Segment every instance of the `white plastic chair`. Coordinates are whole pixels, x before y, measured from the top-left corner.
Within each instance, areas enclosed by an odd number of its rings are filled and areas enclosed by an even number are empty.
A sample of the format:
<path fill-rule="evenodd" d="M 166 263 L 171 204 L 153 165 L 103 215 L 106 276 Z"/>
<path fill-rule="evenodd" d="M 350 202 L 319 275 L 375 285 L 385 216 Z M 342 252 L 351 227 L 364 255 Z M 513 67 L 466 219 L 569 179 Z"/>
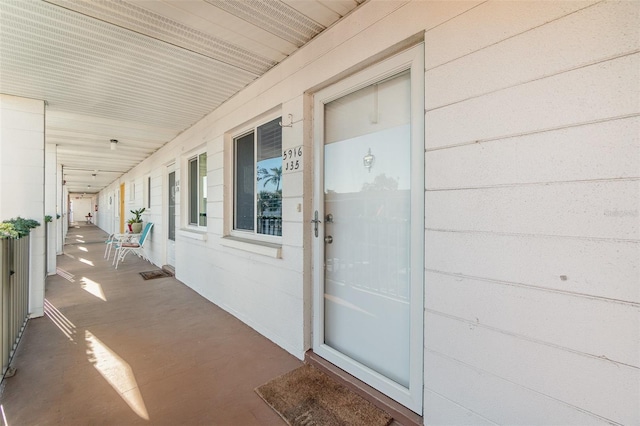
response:
<path fill-rule="evenodd" d="M 139 237 L 140 234 L 133 234 L 127 233 L 123 234 L 117 233 L 111 233 L 105 242 L 106 245 L 105 249 L 105 253 L 103 257 L 109 260 L 111 252 L 113 245 L 117 245 L 119 243 L 131 241 L 131 239 Z"/>
<path fill-rule="evenodd" d="M 116 250 L 114 255 L 115 267 L 117 269 L 119 262 L 123 261 L 127 254 L 132 252 L 144 258 L 143 252 L 143 248 L 144 244 L 148 238 L 150 231 L 153 226 L 153 223 L 147 223 L 137 242 L 118 242 L 116 245 Z"/>

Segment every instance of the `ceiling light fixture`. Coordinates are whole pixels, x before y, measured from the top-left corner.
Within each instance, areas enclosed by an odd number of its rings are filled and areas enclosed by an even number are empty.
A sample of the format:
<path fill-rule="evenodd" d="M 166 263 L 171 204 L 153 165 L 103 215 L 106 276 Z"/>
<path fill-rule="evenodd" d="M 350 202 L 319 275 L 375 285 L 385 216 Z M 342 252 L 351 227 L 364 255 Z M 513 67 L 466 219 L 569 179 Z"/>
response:
<path fill-rule="evenodd" d="M 96 175 L 94 172 L 92 175 L 92 180 L 95 180 L 96 179 Z"/>
<path fill-rule="evenodd" d="M 116 150 L 116 148 L 118 141 L 117 139 L 111 139 L 110 142 L 110 149 L 112 150 Z"/>

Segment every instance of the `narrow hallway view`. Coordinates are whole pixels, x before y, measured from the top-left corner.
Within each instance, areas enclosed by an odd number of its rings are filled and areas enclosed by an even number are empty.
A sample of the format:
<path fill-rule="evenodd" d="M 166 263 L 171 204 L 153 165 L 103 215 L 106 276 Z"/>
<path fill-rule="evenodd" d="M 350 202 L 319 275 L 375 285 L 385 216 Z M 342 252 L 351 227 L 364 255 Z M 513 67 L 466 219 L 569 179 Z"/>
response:
<path fill-rule="evenodd" d="M 98 424 L 121 425 L 145 424 L 164 425 L 275 425 L 284 424 L 278 415 L 258 397 L 253 388 L 301 365 L 300 361 L 172 277 L 144 280 L 139 272 L 157 270 L 156 266 L 130 254 L 117 270 L 103 257 L 107 235 L 95 225 L 79 224 L 69 228 L 63 255 L 58 256 L 58 274 L 46 278 L 45 317 L 30 320 L 12 363 L 17 373 L 3 382 L 0 398 L 2 413 L 8 425 Z"/>

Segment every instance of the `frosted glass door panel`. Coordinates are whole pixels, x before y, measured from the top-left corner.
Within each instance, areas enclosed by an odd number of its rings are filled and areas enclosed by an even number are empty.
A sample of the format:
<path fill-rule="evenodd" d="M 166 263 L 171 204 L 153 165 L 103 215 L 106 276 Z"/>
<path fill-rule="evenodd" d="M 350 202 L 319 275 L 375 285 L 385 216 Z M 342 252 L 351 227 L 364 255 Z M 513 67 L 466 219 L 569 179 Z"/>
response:
<path fill-rule="evenodd" d="M 359 90 L 325 105 L 324 187 L 325 261 L 324 306 L 324 343 L 343 354 L 405 387 L 409 388 L 410 316 L 410 236 L 411 222 L 410 159 L 411 145 L 410 122 L 410 86 L 409 73 L 405 73 Z"/>

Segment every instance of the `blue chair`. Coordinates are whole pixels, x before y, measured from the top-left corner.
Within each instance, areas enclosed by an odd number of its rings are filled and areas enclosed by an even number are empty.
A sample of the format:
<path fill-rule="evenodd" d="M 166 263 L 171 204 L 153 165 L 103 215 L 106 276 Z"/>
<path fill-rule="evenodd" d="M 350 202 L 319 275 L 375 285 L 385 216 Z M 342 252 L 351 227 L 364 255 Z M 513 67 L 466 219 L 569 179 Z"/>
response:
<path fill-rule="evenodd" d="M 116 244 L 115 255 L 114 254 L 115 268 L 117 269 L 119 262 L 123 261 L 126 255 L 133 252 L 144 259 L 146 259 L 143 251 L 144 245 L 148 237 L 152 227 L 153 227 L 153 223 L 147 223 L 144 228 L 137 242 L 120 242 Z"/>

